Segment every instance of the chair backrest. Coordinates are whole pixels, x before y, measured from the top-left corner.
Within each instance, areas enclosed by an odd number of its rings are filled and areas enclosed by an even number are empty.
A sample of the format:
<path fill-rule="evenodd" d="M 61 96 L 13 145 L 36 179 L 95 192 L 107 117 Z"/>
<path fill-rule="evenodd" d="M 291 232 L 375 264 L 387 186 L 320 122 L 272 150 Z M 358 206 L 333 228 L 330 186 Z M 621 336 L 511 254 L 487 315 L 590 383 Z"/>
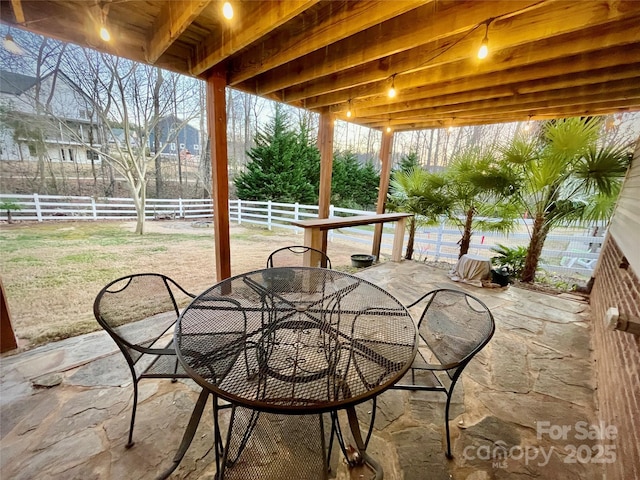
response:
<path fill-rule="evenodd" d="M 297 245 L 295 246 L 289 246 L 278 249 L 272 252 L 267 259 L 267 268 L 282 267 L 303 266 L 305 255 L 309 255 L 311 259 L 311 266 L 314 267 L 332 268 L 331 262 L 329 258 L 324 252 L 310 247 Z"/>
<path fill-rule="evenodd" d="M 485 304 L 477 298 L 463 291 L 450 289 L 438 289 L 428 293 L 412 305 L 416 304 L 424 299 L 427 303 L 418 324 L 419 334 L 441 364 L 453 370 L 453 374 L 449 371 L 450 376 L 455 375 L 455 370 L 462 369 L 471 358 L 486 345 L 493 335 L 495 330 L 493 315 Z"/>
<path fill-rule="evenodd" d="M 94 315 L 98 322 L 111 336 L 122 351 L 131 366 L 137 362 L 144 353 L 153 353 L 153 348 L 161 348 L 155 343 L 162 337 L 169 334 L 169 329 L 175 324 L 180 312 L 194 297 L 169 277 L 161 274 L 145 273 L 125 276 L 110 282 L 99 292 L 94 302 Z"/>

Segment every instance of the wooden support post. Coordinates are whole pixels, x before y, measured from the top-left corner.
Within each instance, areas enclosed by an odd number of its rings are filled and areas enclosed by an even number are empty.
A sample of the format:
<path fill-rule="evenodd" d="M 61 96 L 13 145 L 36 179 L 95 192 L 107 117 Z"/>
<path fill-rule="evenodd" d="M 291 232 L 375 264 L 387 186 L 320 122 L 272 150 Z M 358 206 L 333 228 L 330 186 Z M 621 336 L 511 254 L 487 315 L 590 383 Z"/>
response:
<path fill-rule="evenodd" d="M 393 132 L 389 132 L 383 131 L 380 153 L 381 167 L 380 179 L 378 196 L 376 209 L 376 213 L 381 214 L 385 212 L 386 198 L 389 186 L 391 167 L 390 155 L 393 136 Z M 383 228 L 383 224 L 379 223 L 374 226 L 374 233 L 372 249 L 372 254 L 377 260 L 379 259 Z M 394 239 L 394 257 L 396 254 L 396 242 Z M 396 231 L 395 237 L 398 236 Z"/>
<path fill-rule="evenodd" d="M 318 203 L 319 209 L 318 214 L 318 218 L 328 218 L 330 205 L 333 151 L 334 117 L 327 109 L 321 113 L 320 118 L 318 137 L 318 147 L 321 159 L 320 170 L 319 197 Z M 322 231 L 321 250 L 326 253 L 327 247 L 327 231 Z"/>
<path fill-rule="evenodd" d="M 223 69 L 212 73 L 207 79 L 207 116 L 210 139 L 211 153 L 212 190 L 214 217 L 215 251 L 216 273 L 217 281 L 221 281 L 231 276 L 230 256 L 229 211 L 228 196 L 229 198 L 228 179 L 226 100 L 225 96 L 226 80 L 226 73 Z"/>
<path fill-rule="evenodd" d="M 1 278 L 0 279 L 0 354 L 17 348 L 17 340 L 11 322 L 10 312 Z"/>
<path fill-rule="evenodd" d="M 402 258 L 402 250 L 406 225 L 406 218 L 402 218 L 397 221 L 394 232 L 394 236 L 392 252 L 392 261 L 400 262 Z"/>

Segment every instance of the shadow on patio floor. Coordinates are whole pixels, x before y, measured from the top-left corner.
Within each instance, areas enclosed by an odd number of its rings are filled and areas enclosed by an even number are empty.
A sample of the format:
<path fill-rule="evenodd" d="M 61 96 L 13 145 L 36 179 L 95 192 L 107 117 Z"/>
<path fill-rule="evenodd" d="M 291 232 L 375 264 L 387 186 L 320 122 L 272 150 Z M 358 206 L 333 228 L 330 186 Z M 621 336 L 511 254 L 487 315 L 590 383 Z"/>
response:
<path fill-rule="evenodd" d="M 595 423 L 593 362 L 591 354 L 589 306 L 570 296 L 554 296 L 516 288 L 484 289 L 451 282 L 444 271 L 407 261 L 400 263 L 389 262 L 361 271 L 359 275 L 385 288 L 405 304 L 432 288 L 451 287 L 464 289 L 482 299 L 494 313 L 497 331 L 488 346 L 469 364 L 454 396 L 451 418 L 454 459 L 450 461 L 444 456 L 444 395 L 432 392 L 389 391 L 379 397 L 374 435 L 368 451 L 383 464 L 386 480 L 542 478 L 585 479 L 602 478 L 600 466 L 595 461 L 597 440 L 582 439 L 581 430 Z M 143 381 L 132 450 L 125 450 L 132 396 L 126 364 L 105 332 L 96 332 L 2 358 L 1 409 L 1 477 L 16 479 L 46 478 L 57 479 L 152 479 L 170 465 L 200 389 L 191 382 Z M 204 416 L 190 450 L 171 478 L 213 479 L 215 474 L 211 414 Z M 340 462 L 336 474 L 338 478 L 361 478 Z M 370 414 L 370 403 L 359 406 L 361 419 Z"/>

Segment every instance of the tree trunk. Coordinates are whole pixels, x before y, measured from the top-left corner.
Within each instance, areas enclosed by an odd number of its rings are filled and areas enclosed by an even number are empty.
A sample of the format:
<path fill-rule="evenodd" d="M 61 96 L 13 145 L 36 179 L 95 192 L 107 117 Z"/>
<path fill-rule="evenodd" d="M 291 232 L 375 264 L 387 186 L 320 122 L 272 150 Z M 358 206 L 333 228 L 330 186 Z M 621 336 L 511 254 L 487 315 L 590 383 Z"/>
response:
<path fill-rule="evenodd" d="M 472 234 L 472 224 L 474 213 L 474 207 L 471 207 L 466 213 L 466 217 L 463 234 L 460 243 L 459 259 L 465 254 L 467 254 L 470 246 Z"/>
<path fill-rule="evenodd" d="M 528 249 L 527 255 L 525 259 L 525 264 L 521 276 L 521 280 L 524 282 L 531 283 L 535 281 L 535 275 L 544 243 L 549 230 L 549 228 L 544 226 L 545 217 L 543 213 L 538 213 L 535 218 L 532 230 L 531 239 Z"/>
<path fill-rule="evenodd" d="M 38 152 L 37 153 L 38 156 L 36 174 L 34 179 L 33 179 L 37 186 L 36 188 L 38 194 L 44 193 L 45 179 L 45 161 L 44 154 L 41 152 L 39 147 L 37 147 Z"/>
<path fill-rule="evenodd" d="M 134 202 L 137 214 L 136 228 L 135 233 L 140 235 L 144 235 L 145 217 L 146 189 L 146 184 L 144 180 L 140 186 L 140 192 L 134 192 Z"/>
<path fill-rule="evenodd" d="M 163 186 L 162 165 L 161 156 L 159 152 L 160 148 L 160 137 L 161 131 L 159 127 L 160 109 L 160 92 L 163 81 L 162 71 L 157 68 L 157 76 L 153 94 L 154 128 L 154 154 L 156 155 L 155 162 L 155 182 L 156 198 L 163 198 Z"/>
<path fill-rule="evenodd" d="M 413 255 L 414 249 L 414 242 L 416 227 L 415 221 L 412 217 L 408 224 L 409 234 L 408 239 L 405 256 L 405 259 L 411 260 Z"/>

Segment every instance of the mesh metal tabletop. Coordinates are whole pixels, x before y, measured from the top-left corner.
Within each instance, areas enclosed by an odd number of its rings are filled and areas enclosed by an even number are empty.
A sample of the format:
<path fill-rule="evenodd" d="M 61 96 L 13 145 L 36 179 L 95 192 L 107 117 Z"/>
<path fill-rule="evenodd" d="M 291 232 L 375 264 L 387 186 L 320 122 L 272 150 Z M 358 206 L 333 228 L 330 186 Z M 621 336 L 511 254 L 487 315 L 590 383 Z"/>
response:
<path fill-rule="evenodd" d="M 400 379 L 412 363 L 417 349 L 417 332 L 413 320 L 403 305 L 386 291 L 357 277 L 333 270 L 299 267 L 265 269 L 232 277 L 203 292 L 188 306 L 179 319 L 175 334 L 175 342 L 180 360 L 187 371 L 201 386 L 234 403 L 252 408 L 279 413 L 302 413 L 330 411 L 359 403 L 380 393 Z"/>

